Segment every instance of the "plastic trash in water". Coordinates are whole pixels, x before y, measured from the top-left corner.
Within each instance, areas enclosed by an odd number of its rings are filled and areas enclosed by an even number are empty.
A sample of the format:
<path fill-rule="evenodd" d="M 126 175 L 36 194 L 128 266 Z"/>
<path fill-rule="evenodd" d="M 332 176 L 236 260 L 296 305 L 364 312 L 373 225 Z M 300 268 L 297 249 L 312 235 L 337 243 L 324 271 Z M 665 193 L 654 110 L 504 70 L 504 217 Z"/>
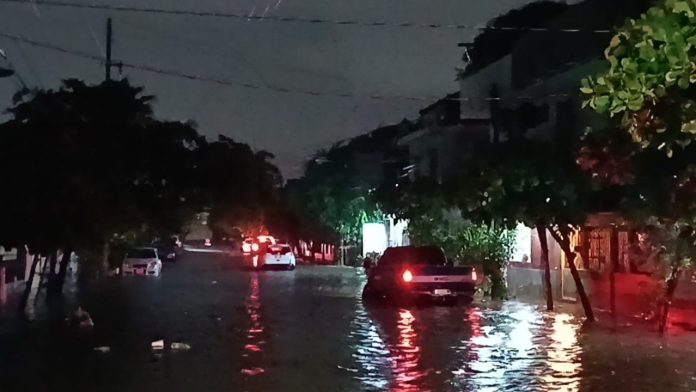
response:
<path fill-rule="evenodd" d="M 241 370 L 241 373 L 245 375 L 252 376 L 260 375 L 261 374 L 265 373 L 265 369 L 256 367 L 258 368 L 245 369 L 247 368 Z"/>
<path fill-rule="evenodd" d="M 183 351 L 191 349 L 191 347 L 189 344 L 180 342 L 172 342 L 170 348 L 174 351 Z"/>
<path fill-rule="evenodd" d="M 90 329 L 94 327 L 94 323 L 89 313 L 80 306 L 73 315 L 73 319 L 79 328 L 84 329 Z"/>
<path fill-rule="evenodd" d="M 164 348 L 164 340 L 156 340 L 151 343 L 151 348 L 154 350 L 163 350 Z"/>
<path fill-rule="evenodd" d="M 110 353 L 111 349 L 109 346 L 100 346 L 98 347 L 94 347 L 93 351 L 98 352 L 104 354 Z"/>

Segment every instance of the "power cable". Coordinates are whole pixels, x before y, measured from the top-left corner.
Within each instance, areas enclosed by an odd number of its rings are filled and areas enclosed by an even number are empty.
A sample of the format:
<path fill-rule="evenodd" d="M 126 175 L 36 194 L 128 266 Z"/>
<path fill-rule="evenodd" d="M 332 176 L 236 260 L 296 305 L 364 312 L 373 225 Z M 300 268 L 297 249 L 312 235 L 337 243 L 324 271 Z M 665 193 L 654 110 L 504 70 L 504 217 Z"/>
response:
<path fill-rule="evenodd" d="M 186 72 L 158 67 L 145 64 L 141 64 L 119 61 L 114 61 L 115 66 L 196 81 L 207 82 L 225 86 L 242 87 L 247 89 L 262 90 L 267 90 L 282 93 L 289 93 L 319 97 L 348 98 L 358 98 L 376 100 L 396 99 L 400 100 L 429 102 L 436 101 L 499 101 L 522 100 L 526 101 L 539 100 L 540 96 L 488 97 L 460 97 L 412 96 L 379 93 L 362 95 L 347 93 L 333 93 L 302 89 L 293 89 L 269 85 L 261 85 L 224 79 L 210 76 L 198 75 Z M 29 45 L 83 58 L 103 63 L 104 58 L 87 52 L 65 48 L 60 46 L 35 40 L 17 35 L 0 32 L 0 37 L 24 43 Z M 543 96 L 547 98 L 567 98 L 573 96 L 569 94 L 548 94 Z"/>
<path fill-rule="evenodd" d="M 56 0 L 0 0 L 3 3 L 14 3 L 30 5 L 42 5 L 46 6 L 126 12 L 183 16 L 226 18 L 238 19 L 247 21 L 251 20 L 298 23 L 369 27 L 439 29 L 462 30 L 482 30 L 537 32 L 572 33 L 612 34 L 612 29 L 559 28 L 537 27 L 497 26 L 482 25 L 413 22 L 409 21 L 397 22 L 349 20 L 303 17 L 290 16 L 260 15 L 218 11 L 174 9 L 169 8 L 131 6 L 72 2 Z"/>

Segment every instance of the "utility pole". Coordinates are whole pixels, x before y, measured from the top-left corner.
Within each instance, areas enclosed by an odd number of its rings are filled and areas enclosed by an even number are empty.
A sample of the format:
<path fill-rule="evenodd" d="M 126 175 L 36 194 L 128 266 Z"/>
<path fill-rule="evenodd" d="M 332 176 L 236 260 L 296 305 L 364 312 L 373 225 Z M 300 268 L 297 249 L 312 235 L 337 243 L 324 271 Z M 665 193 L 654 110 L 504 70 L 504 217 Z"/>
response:
<path fill-rule="evenodd" d="M 105 81 L 111 81 L 112 55 L 112 19 L 110 16 L 107 20 L 106 35 L 106 48 L 105 71 Z"/>

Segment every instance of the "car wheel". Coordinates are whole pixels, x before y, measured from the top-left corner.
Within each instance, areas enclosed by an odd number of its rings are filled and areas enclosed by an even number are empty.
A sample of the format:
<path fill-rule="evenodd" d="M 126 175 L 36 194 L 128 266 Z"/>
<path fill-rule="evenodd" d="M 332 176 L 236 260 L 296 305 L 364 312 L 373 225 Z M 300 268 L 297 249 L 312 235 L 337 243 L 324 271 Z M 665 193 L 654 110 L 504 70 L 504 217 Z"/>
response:
<path fill-rule="evenodd" d="M 290 264 L 288 267 L 288 270 L 293 271 L 295 269 L 295 265 L 294 264 Z"/>

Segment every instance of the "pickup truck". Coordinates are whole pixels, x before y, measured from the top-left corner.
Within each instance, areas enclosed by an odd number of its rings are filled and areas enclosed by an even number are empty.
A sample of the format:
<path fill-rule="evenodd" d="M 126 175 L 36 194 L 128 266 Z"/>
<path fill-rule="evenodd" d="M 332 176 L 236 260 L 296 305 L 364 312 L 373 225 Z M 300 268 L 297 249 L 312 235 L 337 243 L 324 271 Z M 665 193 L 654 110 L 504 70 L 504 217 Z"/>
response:
<path fill-rule="evenodd" d="M 407 246 L 403 247 L 391 247 L 386 250 L 376 266 L 366 264 L 367 282 L 363 290 L 363 299 L 368 300 L 385 299 L 400 303 L 411 303 L 417 300 L 426 299 L 453 300 L 461 299 L 470 303 L 476 290 L 476 283 L 477 277 L 475 269 L 467 266 L 457 267 L 450 265 L 442 249 L 434 246 Z"/>

